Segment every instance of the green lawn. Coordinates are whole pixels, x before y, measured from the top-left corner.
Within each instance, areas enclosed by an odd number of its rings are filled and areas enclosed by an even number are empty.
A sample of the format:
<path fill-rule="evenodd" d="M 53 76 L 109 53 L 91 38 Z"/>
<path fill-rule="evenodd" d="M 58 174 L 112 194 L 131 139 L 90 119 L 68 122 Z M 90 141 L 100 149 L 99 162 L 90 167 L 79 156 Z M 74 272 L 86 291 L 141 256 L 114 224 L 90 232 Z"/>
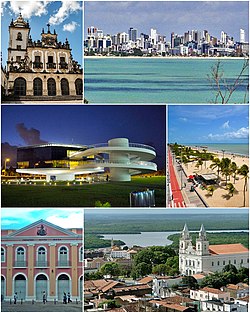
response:
<path fill-rule="evenodd" d="M 100 184 L 66 185 L 43 185 L 39 184 L 35 185 L 2 185 L 2 207 L 94 207 L 96 201 L 107 202 L 111 203 L 111 207 L 129 207 L 129 193 L 133 191 L 140 191 L 147 188 L 155 190 L 156 207 L 166 207 L 166 181 L 165 177 L 156 177 L 140 178 L 134 177 L 131 182 L 112 182 Z"/>

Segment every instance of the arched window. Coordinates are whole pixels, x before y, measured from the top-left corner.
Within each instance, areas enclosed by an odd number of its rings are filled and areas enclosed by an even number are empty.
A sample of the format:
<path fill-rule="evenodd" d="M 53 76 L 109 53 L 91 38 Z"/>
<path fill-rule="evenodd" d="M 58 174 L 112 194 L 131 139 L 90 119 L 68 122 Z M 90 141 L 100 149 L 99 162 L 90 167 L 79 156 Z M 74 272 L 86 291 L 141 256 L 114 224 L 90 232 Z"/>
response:
<path fill-rule="evenodd" d="M 83 245 L 81 248 L 80 246 L 79 253 L 79 261 L 82 262 L 83 262 L 83 253 L 84 255 L 83 249 Z"/>
<path fill-rule="evenodd" d="M 82 79 L 78 78 L 79 79 L 76 79 L 75 83 L 76 95 L 82 95 L 83 93 L 83 84 Z"/>
<path fill-rule="evenodd" d="M 5 250 L 2 246 L 1 249 L 1 262 L 5 262 Z"/>
<path fill-rule="evenodd" d="M 34 96 L 42 96 L 42 80 L 39 78 L 35 78 L 33 82 L 33 88 Z"/>
<path fill-rule="evenodd" d="M 61 94 L 64 95 L 69 95 L 69 84 L 67 79 L 63 78 L 62 80 L 61 78 Z"/>
<path fill-rule="evenodd" d="M 59 248 L 58 261 L 58 265 L 61 266 L 68 266 L 69 262 L 68 264 L 68 249 L 64 246 L 63 246 Z"/>
<path fill-rule="evenodd" d="M 15 78 L 14 85 L 14 95 L 17 96 L 25 96 L 26 94 L 26 80 L 23 78 L 17 78 L 16 80 Z"/>
<path fill-rule="evenodd" d="M 56 83 L 54 79 L 53 78 L 49 78 L 47 82 L 48 95 L 51 96 L 56 96 Z"/>
<path fill-rule="evenodd" d="M 25 249 L 22 247 L 18 247 L 16 250 L 16 266 L 18 267 L 22 267 L 26 266 L 25 257 Z"/>
<path fill-rule="evenodd" d="M 41 246 L 42 247 L 38 247 L 37 252 L 37 261 L 36 266 L 40 267 L 44 267 L 47 266 L 47 258 L 46 251 L 45 247 Z"/>
<path fill-rule="evenodd" d="M 17 39 L 15 40 L 22 41 L 22 36 L 21 32 L 18 32 L 17 35 Z"/>

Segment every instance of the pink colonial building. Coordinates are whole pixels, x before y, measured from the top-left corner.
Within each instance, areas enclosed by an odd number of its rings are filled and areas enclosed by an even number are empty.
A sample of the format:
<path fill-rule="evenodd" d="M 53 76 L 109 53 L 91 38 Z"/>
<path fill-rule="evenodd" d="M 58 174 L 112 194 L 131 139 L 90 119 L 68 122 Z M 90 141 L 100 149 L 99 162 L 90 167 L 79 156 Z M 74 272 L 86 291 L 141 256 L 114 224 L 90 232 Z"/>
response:
<path fill-rule="evenodd" d="M 64 292 L 71 295 L 71 300 L 82 300 L 83 288 L 83 250 L 82 229 L 65 229 L 43 220 L 40 220 L 36 222 L 18 230 L 2 230 L 1 247 L 1 290 L 2 300 L 10 300 L 17 292 L 18 300 L 29 301 L 33 300 L 38 301 L 42 301 L 44 293 L 48 301 L 62 300 Z"/>

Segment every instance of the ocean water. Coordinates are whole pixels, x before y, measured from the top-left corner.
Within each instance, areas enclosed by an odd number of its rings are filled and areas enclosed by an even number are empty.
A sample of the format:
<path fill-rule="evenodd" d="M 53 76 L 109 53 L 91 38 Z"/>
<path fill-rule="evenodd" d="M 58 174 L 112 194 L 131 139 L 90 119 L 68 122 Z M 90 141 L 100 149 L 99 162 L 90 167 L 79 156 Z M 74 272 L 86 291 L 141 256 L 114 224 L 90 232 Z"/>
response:
<path fill-rule="evenodd" d="M 249 146 L 248 144 L 236 143 L 232 144 L 220 143 L 199 143 L 193 144 L 195 143 L 189 144 L 185 143 L 184 145 L 193 146 L 207 146 L 208 150 L 213 151 L 220 151 L 220 152 L 224 149 L 226 154 L 227 152 L 241 155 L 249 156 Z"/>
<path fill-rule="evenodd" d="M 157 58 L 88 58 L 84 60 L 84 71 L 85 82 L 84 97 L 91 103 L 165 103 L 169 104 L 174 103 L 212 103 L 215 98 L 215 93 L 212 88 L 208 79 L 212 67 L 217 63 L 217 59 L 179 59 Z M 221 62 L 224 73 L 224 77 L 228 82 L 233 83 L 241 70 L 244 60 L 238 59 L 222 59 Z M 230 103 L 243 103 L 249 75 L 247 71 L 244 75 L 245 83 L 235 91 L 231 99 Z"/>

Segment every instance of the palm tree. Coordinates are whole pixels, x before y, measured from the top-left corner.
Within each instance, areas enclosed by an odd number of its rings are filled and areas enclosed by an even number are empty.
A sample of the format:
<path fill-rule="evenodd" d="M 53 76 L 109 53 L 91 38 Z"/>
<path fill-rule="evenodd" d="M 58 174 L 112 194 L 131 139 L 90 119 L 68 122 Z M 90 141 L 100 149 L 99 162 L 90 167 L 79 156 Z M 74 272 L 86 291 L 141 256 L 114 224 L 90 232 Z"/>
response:
<path fill-rule="evenodd" d="M 231 160 L 228 158 L 223 158 L 221 161 L 221 170 L 223 174 L 224 176 L 225 174 L 226 180 L 226 186 L 227 184 L 227 179 L 229 175 L 230 177 L 231 171 Z"/>
<path fill-rule="evenodd" d="M 202 170 L 202 168 L 203 162 L 200 158 L 197 162 L 196 166 L 198 169 L 200 165 Z"/>
<path fill-rule="evenodd" d="M 234 180 L 234 184 L 235 184 L 236 176 L 236 174 L 239 168 L 238 167 L 236 163 L 234 162 L 232 162 L 231 165 L 231 171 L 233 175 Z"/>
<path fill-rule="evenodd" d="M 231 183 L 227 183 L 228 194 L 232 196 L 232 198 L 235 191 L 235 188 L 233 184 Z"/>
<path fill-rule="evenodd" d="M 205 149 L 203 149 L 204 154 L 203 157 L 205 167 L 206 169 L 206 166 L 207 154 L 206 155 L 207 150 Z"/>
<path fill-rule="evenodd" d="M 215 186 L 213 185 L 211 185 L 207 187 L 208 194 L 212 196 L 215 190 Z"/>
<path fill-rule="evenodd" d="M 243 178 L 245 181 L 243 191 L 243 207 L 245 207 L 246 203 L 246 197 L 245 199 L 246 195 L 245 197 L 246 194 L 245 194 L 247 190 L 247 181 L 249 177 L 248 176 L 249 171 L 249 167 L 245 164 L 243 165 L 238 169 L 238 173 L 243 176 Z"/>
<path fill-rule="evenodd" d="M 217 175 L 219 179 L 219 174 L 221 167 L 221 162 L 219 158 L 215 158 L 212 160 L 212 164 L 210 166 L 211 169 L 213 169 L 217 168 Z"/>

